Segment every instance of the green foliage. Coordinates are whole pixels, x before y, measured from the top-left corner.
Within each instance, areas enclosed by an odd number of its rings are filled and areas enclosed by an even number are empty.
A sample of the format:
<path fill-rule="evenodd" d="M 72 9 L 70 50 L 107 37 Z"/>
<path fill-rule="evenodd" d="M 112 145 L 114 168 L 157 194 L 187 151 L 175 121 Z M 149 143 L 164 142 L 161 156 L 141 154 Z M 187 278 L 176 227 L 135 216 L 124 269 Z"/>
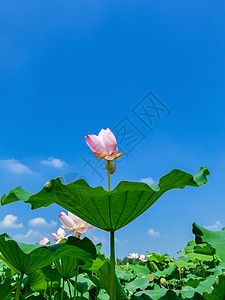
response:
<path fill-rule="evenodd" d="M 41 270 L 31 272 L 27 278 L 26 282 L 26 286 L 30 288 L 33 291 L 38 291 L 45 290 L 47 287 L 47 282 L 46 278 Z"/>
<path fill-rule="evenodd" d="M 70 236 L 67 241 L 52 245 L 29 245 L 15 241 L 6 234 L 1 234 L 0 239 L 0 258 L 4 261 L 0 261 L 0 298 L 8 300 L 19 299 L 37 300 L 42 299 L 54 300 L 65 299 L 90 299 L 109 300 L 111 280 L 111 267 L 108 259 L 100 253 L 101 245 L 94 245 L 87 237 L 81 240 Z M 217 235 L 195 225 L 196 242 L 192 241 L 180 252 L 182 256 L 175 260 L 167 254 L 161 255 L 157 253 L 148 252 L 147 262 L 125 258 L 117 262 L 115 283 L 117 300 L 139 299 L 166 300 L 189 299 L 196 300 L 209 299 L 222 300 L 225 296 L 225 261 L 224 242 L 219 241 L 224 235 L 225 231 Z M 146 183 L 121 181 L 115 189 L 109 192 L 100 187 L 90 187 L 85 180 L 78 180 L 69 184 L 62 184 L 60 177 L 47 182 L 41 191 L 33 195 L 18 187 L 2 197 L 0 202 L 4 205 L 20 200 L 30 204 L 35 209 L 56 203 L 91 224 L 106 231 L 115 231 L 125 226 L 143 213 L 152 205 L 167 191 L 177 188 L 182 189 L 186 186 L 200 187 L 207 182 L 208 169 L 204 166 L 193 176 L 185 172 L 175 169 L 160 179 L 158 183 L 148 187 Z"/>
<path fill-rule="evenodd" d="M 130 263 L 121 264 L 116 266 L 116 292 L 118 300 L 136 299 L 145 300 L 177 300 L 181 299 L 200 300 L 222 300 L 225 296 L 225 264 L 218 258 L 216 249 L 212 245 L 208 244 L 204 237 L 204 243 L 197 244 L 193 241 L 189 242 L 183 250 L 178 252 L 184 255 L 176 259 L 171 257 L 167 254 L 162 255 L 150 252 L 146 262 L 142 262 L 138 260 L 130 261 Z M 110 282 L 110 265 L 107 258 L 99 252 L 99 246 L 97 246 L 99 253 L 93 258 L 89 264 L 84 263 L 75 256 L 75 249 L 73 253 L 74 257 L 66 252 L 64 256 L 53 261 L 49 260 L 47 265 L 40 269 L 27 272 L 27 276 L 24 277 L 21 289 L 21 299 L 61 299 L 62 294 L 64 300 L 73 298 L 75 282 L 77 281 L 77 295 L 76 299 L 90 299 L 109 300 Z M 4 261 L 0 261 L 0 274 L 1 278 L 0 293 L 8 300 L 14 299 L 15 291 L 18 284 L 18 279 Z M 18 243 L 5 235 L 4 239 L 8 240 L 5 245 L 10 241 L 11 250 L 7 251 L 13 251 L 15 245 L 18 245 L 19 258 L 22 250 L 23 255 L 30 255 L 39 249 L 43 247 L 49 250 L 50 255 L 62 247 L 65 243 L 52 246 L 34 246 Z M 10 261 L 15 271 L 19 272 L 15 257 Z M 79 274 L 76 280 L 78 264 L 79 266 Z M 62 288 L 62 278 L 64 278 L 63 291 Z M 22 260 L 26 261 L 25 256 L 21 256 Z M 37 259 L 36 264 L 39 269 L 39 263 Z M 75 247 L 71 242 L 70 247 Z M 79 246 L 83 246 L 81 242 Z"/>
<path fill-rule="evenodd" d="M 0 236 L 0 250 L 4 259 L 10 267 L 12 267 L 16 272 L 24 274 L 24 273 L 29 274 L 50 264 L 60 258 L 66 255 L 72 256 L 78 260 L 82 263 L 84 263 L 89 260 L 92 260 L 96 258 L 96 249 L 93 243 L 86 237 L 81 240 L 77 238 L 73 237 L 69 237 L 67 241 L 63 243 L 48 246 L 34 245 L 27 244 L 14 241 L 11 237 L 5 233 Z"/>
<path fill-rule="evenodd" d="M 0 285 L 0 294 L 2 299 L 8 299 L 8 298 L 12 292 L 15 288 L 15 285 L 12 285 L 13 281 L 13 279 L 11 278 L 6 278 Z"/>
<path fill-rule="evenodd" d="M 217 250 L 220 258 L 224 263 L 225 261 L 225 228 L 222 229 L 222 231 L 211 231 L 202 227 L 199 226 L 195 223 L 193 223 L 193 233 L 194 233 L 196 237 L 195 239 L 197 244 L 206 243 L 210 245 L 215 249 Z"/>
<path fill-rule="evenodd" d="M 151 206 L 167 191 L 178 188 L 182 189 L 186 186 L 190 186 L 199 187 L 208 182 L 207 177 L 210 173 L 206 167 L 202 167 L 194 176 L 181 170 L 175 169 L 170 172 L 161 178 L 159 182 L 150 186 L 141 182 L 134 182 L 122 181 L 110 192 L 103 189 L 103 187 L 91 187 L 83 178 L 68 184 L 63 184 L 60 178 L 53 179 L 46 183 L 41 191 L 33 195 L 25 191 L 20 187 L 15 188 L 14 190 L 10 191 L 8 195 L 3 195 L 1 199 L 1 204 L 4 205 L 20 200 L 30 204 L 35 209 L 48 206 L 55 203 L 93 225 L 106 231 L 115 231 L 125 226 L 134 220 L 144 212 Z"/>

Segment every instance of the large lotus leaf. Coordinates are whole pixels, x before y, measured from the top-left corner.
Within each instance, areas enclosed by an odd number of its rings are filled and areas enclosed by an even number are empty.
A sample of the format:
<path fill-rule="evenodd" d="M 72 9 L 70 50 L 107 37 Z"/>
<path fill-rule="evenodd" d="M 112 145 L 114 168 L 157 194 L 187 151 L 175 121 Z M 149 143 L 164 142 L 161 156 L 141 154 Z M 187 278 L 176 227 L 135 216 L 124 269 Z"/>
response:
<path fill-rule="evenodd" d="M 83 294 L 84 293 L 90 290 L 95 287 L 95 284 L 90 280 L 86 274 L 79 274 L 77 281 L 77 288 L 78 292 Z"/>
<path fill-rule="evenodd" d="M 52 265 L 48 265 L 41 269 L 41 270 L 43 273 L 47 280 L 52 282 L 56 281 L 60 282 L 61 280 L 61 276 L 58 271 L 55 267 L 53 269 Z"/>
<path fill-rule="evenodd" d="M 97 299 L 98 300 L 110 300 L 110 299 L 109 295 L 104 291 L 106 290 L 101 289 L 99 292 Z"/>
<path fill-rule="evenodd" d="M 140 291 L 134 294 L 131 299 L 149 300 L 157 300 L 162 298 L 167 294 L 168 290 L 166 288 L 162 288 L 159 290 L 150 290 Z M 170 297 L 168 299 L 172 300 L 177 299 L 175 300 L 179 299 L 173 291 L 170 291 Z"/>
<path fill-rule="evenodd" d="M 61 260 L 55 261 L 56 268 L 61 276 L 62 278 L 66 280 L 71 278 L 75 276 L 77 272 L 78 263 L 77 260 L 70 256 L 65 256 L 60 259 Z"/>
<path fill-rule="evenodd" d="M 150 285 L 149 281 L 147 277 L 143 277 L 145 278 L 137 278 L 130 282 L 125 284 L 125 289 L 131 294 L 135 292 L 135 291 L 139 289 L 141 290 L 145 290 L 149 285 L 150 287 Z"/>
<path fill-rule="evenodd" d="M 138 277 L 147 276 L 150 274 L 149 267 L 148 269 L 147 265 L 141 266 L 143 265 L 136 264 L 132 266 L 131 270 L 133 271 L 134 275 Z"/>
<path fill-rule="evenodd" d="M 197 244 L 200 243 L 207 243 L 209 244 L 218 251 L 219 256 L 222 261 L 225 262 L 225 230 L 219 231 L 211 231 L 202 227 L 199 226 L 195 223 L 193 223 L 193 233 L 196 235 L 195 240 Z"/>
<path fill-rule="evenodd" d="M 87 271 L 87 270 L 91 271 L 95 273 L 97 271 L 102 267 L 106 260 L 105 255 L 103 254 L 98 254 L 95 260 L 93 260 L 91 265 L 89 266 L 86 265 L 82 266 L 82 270 Z"/>
<path fill-rule="evenodd" d="M 45 277 L 42 271 L 40 269 L 29 274 L 28 278 L 27 276 L 26 287 L 28 287 L 33 291 L 38 291 L 45 290 L 47 287 L 47 282 Z"/>
<path fill-rule="evenodd" d="M 203 293 L 203 297 L 208 300 L 217 300 L 224 299 L 225 295 L 225 273 L 220 274 L 222 275 L 217 276 L 215 282 L 212 286 L 212 291 L 209 293 Z"/>
<path fill-rule="evenodd" d="M 172 277 L 177 275 L 178 277 L 177 271 L 178 273 L 177 268 L 176 266 L 172 266 L 167 268 L 166 268 L 161 271 L 159 269 L 158 271 L 154 273 L 154 276 L 158 278 L 163 277 L 169 279 L 173 278 Z"/>
<path fill-rule="evenodd" d="M 134 294 L 131 298 L 133 300 L 177 300 L 181 299 L 179 296 L 176 295 L 176 291 L 172 290 L 162 289 L 158 290 L 147 290 L 138 292 Z M 202 300 L 204 299 L 201 295 L 196 292 L 194 296 L 191 298 L 182 298 L 182 299 L 191 300 Z"/>
<path fill-rule="evenodd" d="M 11 296 L 10 296 L 12 292 L 15 288 L 16 287 L 12 285 L 13 281 L 11 278 L 6 278 L 5 281 L 0 284 L 0 295 L 1 299 L 8 299 L 9 296 L 11 299 Z"/>
<path fill-rule="evenodd" d="M 216 275 L 217 272 L 212 275 L 207 277 L 204 281 L 200 281 L 197 287 L 193 288 L 189 286 L 186 286 L 182 288 L 182 294 L 183 298 L 189 298 L 193 297 L 196 292 L 202 295 L 204 299 L 210 299 L 214 300 L 218 299 L 223 299 L 223 298 L 225 294 L 224 285 L 225 284 L 224 277 L 225 279 L 224 274 Z"/>
<path fill-rule="evenodd" d="M 116 270 L 116 274 L 117 278 L 124 281 L 129 282 L 134 276 L 128 271 L 117 269 Z"/>
<path fill-rule="evenodd" d="M 94 271 L 94 272 L 97 276 L 97 277 L 90 272 L 91 271 L 86 271 L 89 277 L 98 288 L 106 290 L 109 295 L 110 293 L 110 288 L 111 272 L 110 263 L 106 260 L 104 264 L 97 270 Z M 117 277 L 116 278 L 116 299 L 119 300 L 127 300 L 127 296 L 126 295 L 123 287 Z"/>
<path fill-rule="evenodd" d="M 47 246 L 35 245 L 27 244 L 14 241 L 11 237 L 5 233 L 0 235 L 0 250 L 4 258 L 9 265 L 13 267 L 17 272 L 24 273 L 28 274 L 44 267 L 64 256 L 72 256 L 81 263 L 85 263 L 86 261 L 91 260 L 96 258 L 96 249 L 93 243 L 86 237 L 81 240 L 77 238 L 73 237 L 69 237 L 65 243 Z"/>
<path fill-rule="evenodd" d="M 216 250 L 211 246 L 208 244 L 199 244 L 197 245 L 194 241 L 190 241 L 186 246 L 184 250 L 176 252 L 178 253 L 182 252 L 185 255 L 191 258 L 192 259 L 196 259 L 204 261 L 212 261 L 214 258 L 216 254 Z"/>
<path fill-rule="evenodd" d="M 182 189 L 186 186 L 192 186 L 199 187 L 208 182 L 206 176 L 210 174 L 206 167 L 202 167 L 194 176 L 181 170 L 175 169 L 170 172 L 161 178 L 159 182 L 150 186 L 141 182 L 134 182 L 122 181 L 110 192 L 103 189 L 103 187 L 90 187 L 83 178 L 68 184 L 63 184 L 60 178 L 53 179 L 46 183 L 41 191 L 33 195 L 25 191 L 20 187 L 15 188 L 14 190 L 10 191 L 8 195 L 3 195 L 1 200 L 2 206 L 20 200 L 31 204 L 33 210 L 42 207 L 46 207 L 54 203 L 73 213 L 94 226 L 107 231 L 115 231 L 123 227 L 138 217 L 157 201 L 166 191 L 177 188 Z"/>

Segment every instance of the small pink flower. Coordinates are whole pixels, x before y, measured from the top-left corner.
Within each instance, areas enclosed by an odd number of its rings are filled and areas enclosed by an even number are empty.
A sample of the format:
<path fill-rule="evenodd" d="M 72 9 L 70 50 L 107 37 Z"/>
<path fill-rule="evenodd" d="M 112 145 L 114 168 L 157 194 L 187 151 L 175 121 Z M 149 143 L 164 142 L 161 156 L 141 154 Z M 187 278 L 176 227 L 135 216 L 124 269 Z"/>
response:
<path fill-rule="evenodd" d="M 80 235 L 86 231 L 88 229 L 94 228 L 93 227 L 93 226 L 81 219 L 73 214 L 69 212 L 68 211 L 68 215 L 67 215 L 63 212 L 62 211 L 60 216 L 59 214 L 59 218 L 63 225 L 61 225 L 61 227 L 65 232 L 70 233 L 75 232 L 76 235 Z"/>
<path fill-rule="evenodd" d="M 39 243 L 41 245 L 46 245 L 49 241 L 50 240 L 46 237 L 45 237 L 41 239 Z"/>
<path fill-rule="evenodd" d="M 88 135 L 85 137 L 87 145 L 91 148 L 92 151 L 95 156 L 101 159 L 109 160 L 113 160 L 118 158 L 122 156 L 124 152 L 118 153 L 117 141 L 114 135 L 108 127 L 106 130 L 102 129 L 99 133 L 98 136 L 94 135 L 95 134 Z"/>
<path fill-rule="evenodd" d="M 60 243 L 60 241 L 64 239 L 66 235 L 66 233 L 63 228 L 60 227 L 57 231 L 57 233 L 50 233 L 52 237 L 53 237 L 55 242 L 56 242 L 56 244 Z"/>
<path fill-rule="evenodd" d="M 185 270 L 182 268 L 178 268 L 179 271 L 182 272 Z"/>
<path fill-rule="evenodd" d="M 146 261 L 145 256 L 146 255 L 142 254 L 139 256 L 139 260 L 143 261 L 141 262 L 146 262 L 147 260 Z"/>

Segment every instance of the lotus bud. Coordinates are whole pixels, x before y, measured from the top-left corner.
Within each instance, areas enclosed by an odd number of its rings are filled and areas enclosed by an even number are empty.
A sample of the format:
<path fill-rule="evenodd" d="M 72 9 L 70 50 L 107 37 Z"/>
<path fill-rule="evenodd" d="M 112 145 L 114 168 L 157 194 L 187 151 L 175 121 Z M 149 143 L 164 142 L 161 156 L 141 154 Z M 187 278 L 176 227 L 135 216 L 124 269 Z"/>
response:
<path fill-rule="evenodd" d="M 162 284 L 162 285 L 166 283 L 166 279 L 162 277 L 161 279 L 160 277 L 160 284 Z"/>
<path fill-rule="evenodd" d="M 148 280 L 151 282 L 154 281 L 154 277 L 155 278 L 153 274 L 149 274 L 148 276 Z"/>
<path fill-rule="evenodd" d="M 106 170 L 110 172 L 111 175 L 115 173 L 116 169 L 116 166 L 113 160 L 109 161 L 111 160 L 107 161 L 106 160 L 105 166 Z"/>
<path fill-rule="evenodd" d="M 85 137 L 87 145 L 89 146 L 95 156 L 101 159 L 110 160 L 112 160 L 120 158 L 123 154 L 123 152 L 119 153 L 118 152 L 118 148 L 116 139 L 114 135 L 108 127 L 106 130 L 102 129 L 99 133 L 98 136 L 92 134 Z"/>
<path fill-rule="evenodd" d="M 39 243 L 41 245 L 45 245 L 50 242 L 48 238 L 46 237 L 45 237 L 41 239 Z"/>

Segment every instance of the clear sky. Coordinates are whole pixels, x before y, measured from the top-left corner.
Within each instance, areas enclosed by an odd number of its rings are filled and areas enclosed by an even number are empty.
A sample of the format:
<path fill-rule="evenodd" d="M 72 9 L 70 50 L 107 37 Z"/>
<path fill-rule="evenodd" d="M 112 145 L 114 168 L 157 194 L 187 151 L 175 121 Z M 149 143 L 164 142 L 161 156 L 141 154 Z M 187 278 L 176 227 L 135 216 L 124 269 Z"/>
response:
<path fill-rule="evenodd" d="M 0 194 L 5 193 L 19 185 L 31 192 L 38 192 L 48 180 L 60 176 L 67 182 L 84 176 L 92 186 L 103 185 L 106 189 L 106 173 L 90 154 L 84 138 L 88 134 L 96 134 L 103 128 L 111 128 L 117 134 L 119 147 L 125 154 L 118 164 L 116 173 L 112 177 L 113 187 L 121 180 L 138 181 L 147 177 L 149 182 L 156 181 L 175 167 L 194 174 L 205 164 L 210 170 L 209 183 L 202 188 L 188 188 L 168 192 L 146 212 L 132 223 L 117 232 L 117 256 L 122 257 L 132 252 L 145 253 L 146 250 L 174 254 L 193 238 L 191 226 L 194 221 L 200 225 L 218 229 L 225 225 L 224 177 L 225 159 L 224 117 L 225 107 L 225 2 L 204 0 L 116 1 L 84 1 L 76 0 L 58 1 L 13 0 L 0 2 L 0 95 L 1 107 L 0 130 Z M 60 224 L 58 215 L 62 209 L 56 205 L 31 212 L 29 204 L 16 203 L 0 208 L 0 232 L 7 232 L 19 241 L 36 242 L 51 232 L 55 232 Z M 94 242 L 102 241 L 104 251 L 108 254 L 108 233 L 94 229 L 87 234 Z M 85 163 L 89 159 L 91 165 Z"/>

